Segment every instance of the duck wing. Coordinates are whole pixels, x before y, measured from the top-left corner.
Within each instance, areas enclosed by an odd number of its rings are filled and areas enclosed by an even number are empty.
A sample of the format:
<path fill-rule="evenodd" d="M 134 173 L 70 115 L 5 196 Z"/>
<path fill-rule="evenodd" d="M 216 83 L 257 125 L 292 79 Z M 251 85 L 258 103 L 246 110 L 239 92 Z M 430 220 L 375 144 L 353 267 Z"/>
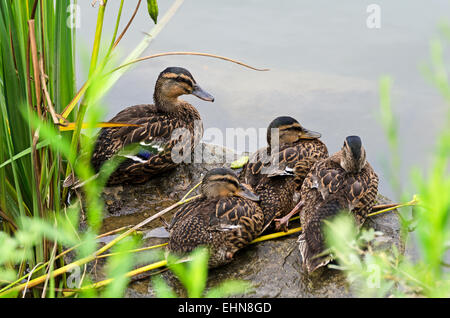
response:
<path fill-rule="evenodd" d="M 216 204 L 215 209 L 215 213 L 210 214 L 210 224 L 216 231 L 225 232 L 229 232 L 229 242 L 234 248 L 239 249 L 243 247 L 249 243 L 259 235 L 262 229 L 264 220 L 263 213 L 258 205 L 251 201 L 237 197 L 221 198 Z"/>
<path fill-rule="evenodd" d="M 352 212 L 356 220 L 358 225 L 362 225 L 370 212 L 371 212 L 372 208 L 375 203 L 378 191 L 379 178 L 368 162 L 356 178 L 349 178 L 345 191 L 346 196 L 349 203 L 349 208 Z"/>
<path fill-rule="evenodd" d="M 97 172 L 101 165 L 127 146 L 131 145 L 131 154 L 124 154 L 125 159 L 111 176 L 108 183 L 112 184 L 130 181 L 134 183 L 144 182 L 151 176 L 173 168 L 191 154 L 191 150 L 201 132 L 192 133 L 185 120 L 170 114 L 157 112 L 153 105 L 137 105 L 126 109 L 114 117 L 111 121 L 133 123 L 141 126 L 134 127 L 103 128 L 98 137 L 92 158 L 92 162 Z M 186 128 L 174 138 L 172 134 L 179 128 Z M 172 155 L 172 149 L 178 157 L 173 160 Z"/>

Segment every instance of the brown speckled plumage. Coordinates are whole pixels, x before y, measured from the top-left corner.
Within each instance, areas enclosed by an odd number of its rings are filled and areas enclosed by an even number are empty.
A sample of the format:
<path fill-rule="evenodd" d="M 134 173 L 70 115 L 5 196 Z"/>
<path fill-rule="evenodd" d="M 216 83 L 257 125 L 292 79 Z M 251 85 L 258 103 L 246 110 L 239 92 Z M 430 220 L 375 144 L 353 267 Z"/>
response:
<path fill-rule="evenodd" d="M 180 207 L 174 216 L 169 227 L 169 239 L 168 250 L 180 254 L 189 253 L 199 246 L 206 246 L 210 248 L 210 254 L 209 267 L 216 267 L 230 262 L 237 251 L 248 244 L 260 234 L 263 224 L 263 214 L 257 203 L 245 197 L 241 193 L 250 191 L 239 183 L 237 178 L 231 170 L 223 168 L 218 168 L 210 171 L 204 178 L 202 184 L 202 197 Z"/>
<path fill-rule="evenodd" d="M 259 150 L 251 156 L 248 163 L 244 167 L 240 175 L 241 181 L 251 186 L 260 197 L 260 205 L 264 213 L 264 223 L 266 228 L 275 218 L 282 217 L 292 210 L 298 200 L 295 196 L 295 190 L 301 186 L 304 178 L 309 170 L 316 161 L 328 157 L 327 147 L 319 140 L 320 134 L 314 133 L 315 138 L 306 138 L 306 132 L 312 136 L 313 133 L 305 129 L 294 119 L 290 117 L 278 117 L 269 125 L 267 139 L 270 146 Z M 271 128 L 278 128 L 280 132 L 279 152 L 272 153 L 270 145 L 272 140 L 271 133 Z M 283 128 L 286 131 L 293 128 L 293 136 L 296 132 L 299 136 L 292 142 L 283 142 L 284 138 Z M 298 173 L 294 178 L 286 169 L 293 168 L 296 163 L 299 168 Z M 300 166 L 304 173 L 300 174 Z M 275 160 L 279 160 L 276 165 Z"/>
<path fill-rule="evenodd" d="M 179 164 L 172 160 L 171 154 L 175 146 L 181 151 L 181 157 L 189 155 L 189 150 L 193 150 L 202 138 L 203 128 L 200 115 L 196 108 L 184 101 L 177 99 L 181 94 L 195 94 L 203 99 L 213 101 L 212 97 L 204 95 L 199 96 L 195 92 L 199 90 L 206 95 L 198 86 L 190 73 L 186 69 L 172 67 L 165 70 L 159 76 L 155 87 L 154 98 L 155 104 L 131 106 L 118 113 L 110 122 L 116 122 L 141 125 L 138 127 L 102 128 L 96 142 L 91 162 L 98 173 L 102 164 L 127 145 L 142 143 L 146 145 L 156 145 L 160 151 L 156 153 L 148 153 L 145 157 L 134 160 L 130 158 L 126 158 L 109 178 L 108 184 L 131 183 L 143 183 L 153 176 L 174 168 Z M 190 132 L 190 138 L 184 138 L 172 139 L 172 133 L 179 128 L 183 128 Z M 184 148 L 186 154 L 182 153 Z"/>
<path fill-rule="evenodd" d="M 331 218 L 336 215 L 342 210 L 351 211 L 358 225 L 361 226 L 370 212 L 375 202 L 378 189 L 378 177 L 371 166 L 366 160 L 365 151 L 358 136 L 349 136 L 346 140 L 342 149 L 327 159 L 316 162 L 306 177 L 301 188 L 300 215 L 303 230 L 299 237 L 299 245 L 303 263 L 309 272 L 327 264 L 331 259 L 327 256 L 315 257 L 324 250 L 324 239 L 322 231 L 323 220 Z"/>

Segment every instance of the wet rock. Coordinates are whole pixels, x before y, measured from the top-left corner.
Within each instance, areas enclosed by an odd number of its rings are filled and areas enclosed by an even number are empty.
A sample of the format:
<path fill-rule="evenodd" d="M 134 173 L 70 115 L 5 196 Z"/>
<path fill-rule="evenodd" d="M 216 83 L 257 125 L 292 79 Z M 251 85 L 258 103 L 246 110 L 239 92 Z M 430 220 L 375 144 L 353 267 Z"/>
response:
<path fill-rule="evenodd" d="M 248 246 L 236 254 L 233 262 L 225 266 L 210 270 L 208 282 L 208 286 L 214 286 L 225 280 L 231 279 L 248 280 L 255 286 L 254 292 L 244 296 L 249 297 L 354 297 L 342 272 L 322 267 L 312 274 L 308 275 L 302 269 L 297 241 L 298 233 L 293 235 L 273 240 L 261 242 Z M 218 146 L 207 144 L 202 144 L 202 150 L 208 163 L 183 164 L 175 170 L 165 174 L 143 185 L 133 186 L 125 186 L 105 189 L 104 197 L 108 206 L 109 214 L 105 221 L 105 231 L 129 224 L 134 224 L 157 212 L 181 199 L 187 191 L 201 180 L 203 174 L 212 168 L 224 166 L 223 159 L 228 155 L 228 163 L 238 157 L 231 151 Z M 365 226 L 371 227 L 384 233 L 379 239 L 382 247 L 389 248 L 395 245 L 403 252 L 404 248 L 400 240 L 400 225 L 396 213 L 384 213 L 368 219 Z M 154 292 L 151 287 L 150 279 L 133 282 L 126 293 L 127 297 L 154 297 Z M 179 294 L 184 295 L 182 290 L 169 275 L 164 275 L 170 286 L 174 286 Z M 385 204 L 391 202 L 386 198 L 379 195 L 378 204 Z M 164 222 L 156 222 L 150 228 L 163 226 Z M 156 244 L 154 240 L 146 239 L 146 245 Z M 299 226 L 298 221 L 293 221 L 289 227 Z M 166 220 L 170 220 L 171 215 L 167 215 Z"/>

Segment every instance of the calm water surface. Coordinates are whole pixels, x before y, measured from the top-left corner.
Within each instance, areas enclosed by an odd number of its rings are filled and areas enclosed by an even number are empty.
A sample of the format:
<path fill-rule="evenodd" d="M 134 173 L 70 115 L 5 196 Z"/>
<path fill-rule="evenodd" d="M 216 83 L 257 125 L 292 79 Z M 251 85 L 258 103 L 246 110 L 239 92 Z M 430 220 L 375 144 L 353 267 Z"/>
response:
<path fill-rule="evenodd" d="M 214 103 L 204 102 L 192 96 L 184 96 L 186 100 L 195 105 L 201 114 L 205 128 L 217 127 L 225 133 L 226 128 L 265 128 L 275 116 L 288 115 L 295 117 L 306 127 L 320 132 L 331 153 L 340 149 L 345 136 L 353 134 L 361 136 L 370 161 L 381 177 L 380 191 L 389 196 L 393 195 L 384 163 L 390 158 L 387 142 L 378 120 L 379 108 L 378 83 L 380 76 L 388 74 L 393 77 L 392 100 L 398 120 L 401 142 L 400 153 L 402 157 L 402 181 L 407 184 L 410 166 L 425 167 L 430 161 L 430 155 L 445 112 L 445 105 L 437 92 L 422 76 L 418 66 L 429 60 L 429 41 L 438 34 L 438 22 L 450 16 L 450 1 L 375 1 L 381 8 L 381 29 L 370 29 L 366 27 L 367 6 L 374 1 L 355 0 L 349 1 L 282 1 L 230 0 L 226 1 L 186 0 L 169 23 L 154 40 L 144 55 L 168 51 L 199 51 L 217 54 L 240 60 L 257 67 L 270 68 L 270 72 L 256 72 L 224 61 L 202 57 L 180 56 L 165 57 L 142 62 L 123 76 L 103 102 L 107 108 L 107 120 L 127 106 L 143 103 L 151 103 L 154 85 L 159 72 L 168 66 L 181 66 L 190 70 L 198 83 L 217 98 Z M 146 4 L 144 0 L 142 6 L 132 26 L 118 48 L 123 57 L 132 50 L 152 27 L 152 23 L 146 11 Z M 81 25 L 78 31 L 78 50 L 87 52 L 91 48 L 94 35 L 97 10 L 90 6 L 90 1 L 80 1 Z M 111 36 L 119 1 L 109 1 L 106 13 L 107 20 L 104 34 Z M 133 11 L 137 1 L 126 0 L 121 28 L 125 25 Z M 78 55 L 79 86 L 85 77 L 82 54 Z M 160 17 L 164 14 L 174 1 L 160 1 Z M 255 151 L 262 143 L 238 147 L 237 151 Z M 222 142 L 205 138 L 205 141 Z"/>

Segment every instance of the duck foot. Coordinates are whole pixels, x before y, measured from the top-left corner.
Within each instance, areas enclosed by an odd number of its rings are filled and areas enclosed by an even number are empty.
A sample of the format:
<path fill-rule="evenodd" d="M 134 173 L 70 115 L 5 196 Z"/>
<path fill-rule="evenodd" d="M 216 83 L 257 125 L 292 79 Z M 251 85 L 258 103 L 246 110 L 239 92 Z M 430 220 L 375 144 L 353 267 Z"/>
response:
<path fill-rule="evenodd" d="M 290 218 L 296 213 L 299 212 L 300 208 L 302 207 L 304 203 L 301 200 L 294 208 L 294 209 L 285 216 L 282 218 L 274 219 L 275 225 L 276 230 L 283 230 L 285 233 L 288 229 L 288 226 Z"/>

